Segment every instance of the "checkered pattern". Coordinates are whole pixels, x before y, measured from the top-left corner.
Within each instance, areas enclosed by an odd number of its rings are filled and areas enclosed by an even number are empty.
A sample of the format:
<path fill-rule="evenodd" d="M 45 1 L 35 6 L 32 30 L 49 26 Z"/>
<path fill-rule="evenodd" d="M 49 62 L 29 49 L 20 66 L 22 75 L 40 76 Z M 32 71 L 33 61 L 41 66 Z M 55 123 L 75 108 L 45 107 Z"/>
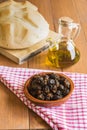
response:
<path fill-rule="evenodd" d="M 43 107 L 39 106 L 36 105 L 29 101 L 25 96 L 23 92 L 24 84 L 27 79 L 34 74 L 41 72 L 44 72 L 45 70 L 30 69 L 22 68 L 14 68 L 10 67 L 0 66 L 0 81 L 10 89 L 20 100 L 24 102 L 25 106 L 26 105 L 36 113 L 44 120 L 54 129 L 52 130 L 87 130 L 87 76 L 86 74 L 72 73 L 68 73 L 70 72 L 63 73 L 70 77 L 73 81 L 75 85 L 75 89 L 72 95 L 68 101 L 62 105 L 60 106 L 48 108 Z"/>

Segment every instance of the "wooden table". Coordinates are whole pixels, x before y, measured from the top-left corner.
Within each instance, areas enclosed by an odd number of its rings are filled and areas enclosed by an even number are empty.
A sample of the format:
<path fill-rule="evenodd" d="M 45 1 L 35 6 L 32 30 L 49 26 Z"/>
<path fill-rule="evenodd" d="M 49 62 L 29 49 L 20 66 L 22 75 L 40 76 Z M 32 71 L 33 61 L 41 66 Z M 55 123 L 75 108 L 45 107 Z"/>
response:
<path fill-rule="evenodd" d="M 87 52 L 87 1 L 85 0 L 30 0 L 32 3 L 36 5 L 39 9 L 39 10 L 48 22 L 50 26 L 50 29 L 57 32 L 58 24 L 58 19 L 62 16 L 68 16 L 75 20 L 75 22 L 79 22 L 81 25 L 81 31 L 79 36 L 76 40 L 76 45 L 79 50 L 80 50 L 81 56 L 79 62 L 72 66 L 66 69 L 60 69 L 54 68 L 50 66 L 50 67 L 45 64 L 46 55 L 46 51 L 45 51 L 30 59 L 29 60 L 29 61 L 21 65 L 19 65 L 13 62 L 5 57 L 1 55 L 0 56 L 0 65 L 2 65 L 14 67 L 19 67 L 32 68 L 47 69 L 61 71 L 78 72 L 83 73 L 87 73 L 87 58 L 86 60 Z M 14 95 L 1 83 L 0 84 L 0 129 L 34 129 L 32 130 L 41 129 L 39 130 L 43 129 L 44 130 L 51 129 L 44 121 L 33 112 L 26 107 L 18 98 Z M 1 0 L 0 2 L 4 1 L 5 0 Z"/>

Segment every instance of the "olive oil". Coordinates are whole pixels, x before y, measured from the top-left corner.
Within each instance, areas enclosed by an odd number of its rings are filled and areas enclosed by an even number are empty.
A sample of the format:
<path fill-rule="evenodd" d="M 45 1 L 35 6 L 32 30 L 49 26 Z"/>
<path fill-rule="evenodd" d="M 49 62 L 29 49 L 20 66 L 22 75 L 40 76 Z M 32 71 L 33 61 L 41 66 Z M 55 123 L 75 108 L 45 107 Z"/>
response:
<path fill-rule="evenodd" d="M 67 67 L 72 65 L 78 61 L 80 57 L 80 53 L 78 49 L 72 44 L 72 41 L 67 41 L 69 42 L 65 41 L 61 41 L 61 42 L 54 44 L 54 46 L 50 47 L 48 51 L 48 59 L 55 67 L 59 67 L 62 68 Z"/>

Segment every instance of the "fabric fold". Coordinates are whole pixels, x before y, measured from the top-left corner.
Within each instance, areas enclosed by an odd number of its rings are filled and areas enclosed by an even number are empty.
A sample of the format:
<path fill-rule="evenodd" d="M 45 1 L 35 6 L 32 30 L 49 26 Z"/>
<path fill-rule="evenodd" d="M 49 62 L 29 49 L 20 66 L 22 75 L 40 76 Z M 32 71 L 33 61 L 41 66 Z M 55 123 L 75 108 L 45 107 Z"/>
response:
<path fill-rule="evenodd" d="M 65 72 L 63 73 L 70 77 L 73 81 L 75 85 L 75 89 L 72 95 L 68 101 L 60 106 L 59 106 L 48 108 L 43 107 L 36 105 L 27 99 L 24 94 L 24 85 L 26 80 L 33 75 L 40 72 L 46 72 L 50 70 L 31 69 L 25 68 L 16 68 L 12 67 L 0 66 L 0 81 L 18 97 L 27 107 L 31 109 L 36 113 L 51 126 L 53 130 L 87 130 L 87 74 L 72 73 L 68 72 Z"/>

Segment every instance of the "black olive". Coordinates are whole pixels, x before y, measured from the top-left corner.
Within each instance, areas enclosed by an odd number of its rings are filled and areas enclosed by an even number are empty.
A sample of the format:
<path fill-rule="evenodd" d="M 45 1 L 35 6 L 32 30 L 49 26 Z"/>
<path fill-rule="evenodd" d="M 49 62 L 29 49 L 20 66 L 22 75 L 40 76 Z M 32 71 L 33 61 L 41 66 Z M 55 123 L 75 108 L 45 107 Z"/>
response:
<path fill-rule="evenodd" d="M 60 84 L 59 88 L 62 90 L 64 90 L 65 86 L 64 88 L 64 85 Z"/>
<path fill-rule="evenodd" d="M 63 98 L 63 95 L 59 95 L 57 96 L 58 98 L 59 99 Z"/>
<path fill-rule="evenodd" d="M 57 95 L 61 95 L 62 93 L 59 89 L 57 92 Z"/>
<path fill-rule="evenodd" d="M 46 87 L 45 85 L 43 89 L 45 93 L 49 93 L 50 91 L 50 89 L 48 85 L 46 85 Z"/>
<path fill-rule="evenodd" d="M 37 90 L 36 94 L 39 95 L 43 92 L 41 90 Z"/>
<path fill-rule="evenodd" d="M 43 82 L 44 80 L 45 79 L 41 76 L 40 78 L 39 76 L 39 80 Z"/>
<path fill-rule="evenodd" d="M 34 80 L 31 81 L 34 81 L 39 84 L 43 84 L 44 82 L 44 81 L 43 77 L 39 75 L 35 75 L 35 76 Z"/>
<path fill-rule="evenodd" d="M 49 78 L 49 75 L 45 75 L 44 78 L 46 80 L 50 79 Z"/>
<path fill-rule="evenodd" d="M 60 81 L 59 79 L 60 84 L 64 84 L 65 78 L 60 76 Z"/>
<path fill-rule="evenodd" d="M 47 85 L 48 84 L 48 80 L 45 79 L 44 81 L 44 85 Z"/>
<path fill-rule="evenodd" d="M 46 100 L 51 100 L 53 98 L 53 94 L 52 93 L 48 93 L 46 96 Z"/>
<path fill-rule="evenodd" d="M 60 85 L 59 81 L 57 79 L 55 80 L 56 82 L 56 86 L 59 87 Z"/>
<path fill-rule="evenodd" d="M 66 88 L 65 88 L 63 92 L 63 95 L 66 96 L 69 92 L 70 90 Z"/>
<path fill-rule="evenodd" d="M 42 88 L 43 87 L 39 84 L 38 84 L 36 89 L 41 90 Z"/>
<path fill-rule="evenodd" d="M 36 92 L 32 90 L 28 90 L 28 91 L 31 95 L 35 97 L 36 96 Z"/>
<path fill-rule="evenodd" d="M 56 77 L 57 76 L 53 73 L 52 73 L 48 75 L 51 77 L 49 78 L 55 79 Z"/>
<path fill-rule="evenodd" d="M 46 99 L 45 98 L 44 94 L 41 94 L 37 96 L 38 99 L 42 100 Z"/>
<path fill-rule="evenodd" d="M 55 84 L 55 80 L 53 79 L 49 79 L 48 83 L 50 86 L 50 84 L 54 85 Z"/>
<path fill-rule="evenodd" d="M 53 97 L 53 101 L 54 100 L 60 99 L 64 96 L 60 95 L 55 94 Z"/>
<path fill-rule="evenodd" d="M 34 81 L 34 82 L 31 83 L 31 86 L 33 90 L 40 89 L 41 91 L 42 86 L 38 83 Z"/>
<path fill-rule="evenodd" d="M 53 100 L 57 100 L 58 99 L 58 95 L 56 93 L 53 97 Z"/>
<path fill-rule="evenodd" d="M 58 92 L 57 91 L 57 87 L 58 86 L 55 85 L 51 86 L 51 91 L 54 93 Z"/>
<path fill-rule="evenodd" d="M 70 83 L 66 78 L 64 82 L 66 87 L 69 88 L 70 88 Z"/>

